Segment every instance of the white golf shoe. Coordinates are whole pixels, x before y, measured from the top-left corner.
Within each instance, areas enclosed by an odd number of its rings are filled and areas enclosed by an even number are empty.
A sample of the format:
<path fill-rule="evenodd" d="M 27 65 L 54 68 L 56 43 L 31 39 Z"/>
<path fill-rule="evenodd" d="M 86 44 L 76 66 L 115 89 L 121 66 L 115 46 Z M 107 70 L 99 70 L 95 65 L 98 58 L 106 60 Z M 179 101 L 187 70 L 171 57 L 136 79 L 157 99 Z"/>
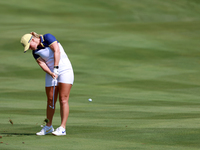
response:
<path fill-rule="evenodd" d="M 53 135 L 58 136 L 66 135 L 66 130 L 62 127 L 61 126 L 57 128 L 56 131 L 52 132 Z"/>
<path fill-rule="evenodd" d="M 43 127 L 41 131 L 36 133 L 36 135 L 45 135 L 49 133 L 51 133 L 55 130 L 54 129 L 52 125 L 50 127 L 46 126 Z"/>

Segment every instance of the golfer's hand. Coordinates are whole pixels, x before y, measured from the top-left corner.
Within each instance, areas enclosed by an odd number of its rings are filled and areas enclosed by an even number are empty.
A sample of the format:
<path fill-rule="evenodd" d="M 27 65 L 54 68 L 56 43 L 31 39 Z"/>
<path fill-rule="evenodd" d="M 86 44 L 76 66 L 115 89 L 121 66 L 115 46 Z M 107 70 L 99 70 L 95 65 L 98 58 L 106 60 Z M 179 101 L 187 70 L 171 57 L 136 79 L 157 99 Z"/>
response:
<path fill-rule="evenodd" d="M 58 75 L 59 73 L 58 69 L 56 68 L 55 67 L 53 71 L 54 73 L 54 74 Z"/>
<path fill-rule="evenodd" d="M 57 79 L 58 77 L 58 75 L 54 73 L 52 73 L 52 77 L 53 79 Z"/>
<path fill-rule="evenodd" d="M 58 77 L 58 75 L 53 72 L 50 74 L 53 79 L 57 79 Z"/>

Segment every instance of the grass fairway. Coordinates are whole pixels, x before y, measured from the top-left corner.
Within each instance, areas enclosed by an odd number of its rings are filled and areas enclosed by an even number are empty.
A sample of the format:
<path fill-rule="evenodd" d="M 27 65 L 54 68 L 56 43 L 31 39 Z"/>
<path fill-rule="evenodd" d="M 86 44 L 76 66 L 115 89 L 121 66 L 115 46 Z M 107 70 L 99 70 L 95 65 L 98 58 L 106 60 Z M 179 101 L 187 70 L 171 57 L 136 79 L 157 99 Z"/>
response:
<path fill-rule="evenodd" d="M 28 0 L 0 0 L 0 7 L 0 58 L 0 82 L 0 150 L 53 150 L 57 149 L 82 150 L 198 150 L 200 146 L 200 62 L 199 58 L 200 38 L 200 0 L 142 0 L 138 1 L 134 0 L 39 0 L 32 1 Z M 45 74 L 36 63 L 30 51 L 23 53 L 23 48 L 19 42 L 22 35 L 32 31 L 43 34 L 48 33 L 54 34 L 64 47 L 73 65 L 75 76 L 75 81 L 71 93 L 69 102 L 70 106 L 70 113 L 67 124 L 67 135 L 63 137 L 56 137 L 51 135 L 43 136 L 36 136 L 35 133 L 41 130 L 40 126 L 45 118 L 46 102 L 44 83 Z M 57 103 L 57 108 L 53 123 L 54 128 L 60 126 L 59 103 Z M 93 102 L 88 102 L 88 98 L 92 98 Z M 9 118 L 13 121 L 13 125 L 9 122 Z"/>

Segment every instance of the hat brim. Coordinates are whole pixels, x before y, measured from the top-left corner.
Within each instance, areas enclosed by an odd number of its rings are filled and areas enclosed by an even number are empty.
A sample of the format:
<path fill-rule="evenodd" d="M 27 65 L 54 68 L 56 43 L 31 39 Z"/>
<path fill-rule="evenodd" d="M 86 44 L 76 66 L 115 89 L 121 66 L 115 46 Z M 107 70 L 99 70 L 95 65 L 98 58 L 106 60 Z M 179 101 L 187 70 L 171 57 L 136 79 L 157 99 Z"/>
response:
<path fill-rule="evenodd" d="M 30 44 L 29 42 L 24 48 L 24 52 L 27 52 L 25 51 L 29 50 Z"/>

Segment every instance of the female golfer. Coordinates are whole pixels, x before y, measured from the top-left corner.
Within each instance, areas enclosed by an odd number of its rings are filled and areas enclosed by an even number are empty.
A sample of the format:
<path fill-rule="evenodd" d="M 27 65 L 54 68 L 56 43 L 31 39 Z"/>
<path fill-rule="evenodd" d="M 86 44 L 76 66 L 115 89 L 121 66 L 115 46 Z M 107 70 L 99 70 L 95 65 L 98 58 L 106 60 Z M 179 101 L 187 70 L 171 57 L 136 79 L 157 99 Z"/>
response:
<path fill-rule="evenodd" d="M 49 121 L 45 124 L 47 125 L 39 132 L 35 134 L 37 135 L 45 135 L 49 133 L 51 133 L 54 135 L 58 136 L 62 135 L 66 135 L 66 130 L 65 130 L 67 119 L 68 119 L 69 111 L 68 98 L 69 100 L 70 91 L 74 81 L 74 75 L 72 66 L 70 61 L 63 48 L 53 35 L 48 33 L 49 34 L 40 35 L 34 32 L 32 32 L 29 34 L 22 35 L 21 42 L 24 47 L 24 51 L 25 53 L 28 49 L 32 50 L 33 57 L 37 60 L 36 61 L 39 65 L 46 73 L 45 83 L 45 87 L 47 98 L 47 109 L 46 114 Z M 52 121 L 55 110 L 55 106 L 57 99 L 58 94 L 59 96 L 60 107 L 61 125 L 55 131 L 52 125 Z"/>

